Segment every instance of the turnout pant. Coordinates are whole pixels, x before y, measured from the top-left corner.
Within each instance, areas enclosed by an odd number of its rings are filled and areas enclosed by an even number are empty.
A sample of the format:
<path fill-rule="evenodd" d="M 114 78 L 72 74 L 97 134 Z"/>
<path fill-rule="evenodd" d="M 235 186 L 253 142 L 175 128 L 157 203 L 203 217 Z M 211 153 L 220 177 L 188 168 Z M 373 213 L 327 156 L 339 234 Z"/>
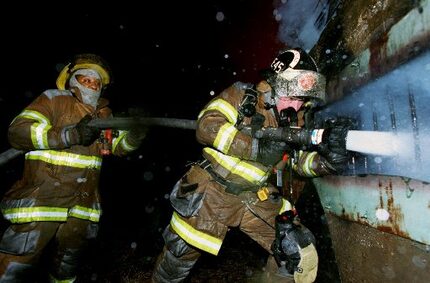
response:
<path fill-rule="evenodd" d="M 33 271 L 47 247 L 52 245 L 53 249 L 49 255 L 49 270 L 51 278 L 65 282 L 73 282 L 76 276 L 79 260 L 83 251 L 87 246 L 89 240 L 96 237 L 98 229 L 98 224 L 89 221 L 71 217 L 65 222 L 33 222 L 21 224 L 12 224 L 4 233 L 0 243 L 0 283 L 13 282 L 35 282 L 31 278 Z"/>
<path fill-rule="evenodd" d="M 229 227 L 237 227 L 260 245 L 271 254 L 271 246 L 275 238 L 275 218 L 284 207 L 285 203 L 281 197 L 273 198 L 260 202 L 255 192 L 246 191 L 238 195 L 228 194 L 223 186 L 213 180 L 209 173 L 197 166 L 193 166 L 187 173 L 175 186 L 171 194 L 171 203 L 175 210 L 171 222 L 162 235 L 166 245 L 157 260 L 153 274 L 152 281 L 170 283 L 180 282 L 185 279 L 203 251 L 217 255 Z M 277 266 L 271 258 L 269 262 L 272 268 Z"/>

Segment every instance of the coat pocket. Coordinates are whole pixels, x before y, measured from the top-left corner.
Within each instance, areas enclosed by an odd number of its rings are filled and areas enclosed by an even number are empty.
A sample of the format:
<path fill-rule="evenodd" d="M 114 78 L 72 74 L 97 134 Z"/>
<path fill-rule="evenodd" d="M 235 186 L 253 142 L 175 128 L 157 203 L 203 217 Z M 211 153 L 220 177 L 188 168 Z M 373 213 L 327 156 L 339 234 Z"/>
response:
<path fill-rule="evenodd" d="M 205 180 L 200 178 L 194 178 L 196 173 L 200 173 L 199 170 L 192 169 L 176 183 L 170 195 L 170 201 L 173 207 L 181 216 L 185 217 L 189 217 L 197 215 L 202 205 L 205 194 L 203 187 Z M 199 182 L 200 179 L 203 182 Z"/>
<path fill-rule="evenodd" d="M 10 226 L 4 233 L 2 239 L 0 243 L 0 251 L 10 254 L 17 255 L 25 255 L 34 252 L 40 235 L 40 231 L 36 230 L 24 231 L 15 231 L 14 226 Z"/>

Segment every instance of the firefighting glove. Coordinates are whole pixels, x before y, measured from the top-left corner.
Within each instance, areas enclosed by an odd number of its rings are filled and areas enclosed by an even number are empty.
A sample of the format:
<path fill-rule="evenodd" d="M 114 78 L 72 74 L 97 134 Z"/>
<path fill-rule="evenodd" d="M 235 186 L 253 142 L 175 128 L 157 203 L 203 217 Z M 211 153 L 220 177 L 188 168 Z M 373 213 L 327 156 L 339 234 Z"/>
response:
<path fill-rule="evenodd" d="M 69 145 L 79 145 L 88 146 L 92 144 L 100 135 L 100 130 L 94 127 L 88 125 L 92 118 L 90 115 L 85 115 L 74 127 L 68 128 L 67 139 Z"/>
<path fill-rule="evenodd" d="M 270 166 L 276 164 L 281 160 L 286 149 L 286 142 L 274 141 L 267 139 L 259 139 L 256 147 L 253 146 L 253 151 L 257 152 L 255 161 L 259 162 L 266 166 Z"/>
<path fill-rule="evenodd" d="M 346 146 L 346 141 L 347 135 L 349 130 L 353 128 L 353 122 L 351 119 L 340 117 L 342 118 L 329 119 L 325 121 L 326 127 L 323 133 L 322 140 L 318 147 L 318 152 L 325 158 L 328 163 L 327 166 L 332 171 L 339 174 L 343 172 L 347 168 L 347 164 L 349 159 L 349 155 Z"/>
<path fill-rule="evenodd" d="M 279 267 L 280 274 L 287 275 L 293 275 L 296 283 L 314 282 L 317 274 L 318 262 L 318 255 L 315 248 L 316 243 L 315 238 L 311 231 L 299 222 L 292 211 L 290 210 L 277 216 L 275 220 L 275 240 L 272 245 L 272 250 Z"/>
<path fill-rule="evenodd" d="M 134 146 L 139 146 L 144 138 L 146 137 L 147 131 L 148 130 L 147 127 L 139 126 L 141 127 L 137 126 L 130 129 L 127 134 L 127 142 Z"/>

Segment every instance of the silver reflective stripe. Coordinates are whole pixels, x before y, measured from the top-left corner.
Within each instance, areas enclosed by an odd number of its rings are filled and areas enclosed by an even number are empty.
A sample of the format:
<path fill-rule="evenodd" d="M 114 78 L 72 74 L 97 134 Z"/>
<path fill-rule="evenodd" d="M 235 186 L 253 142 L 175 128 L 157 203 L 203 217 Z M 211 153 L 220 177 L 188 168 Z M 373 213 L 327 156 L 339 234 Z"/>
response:
<path fill-rule="evenodd" d="M 126 151 L 129 152 L 134 150 L 138 148 L 133 146 L 131 146 L 126 140 L 126 136 L 127 138 L 128 131 L 120 131 L 119 134 L 119 136 L 113 139 L 112 144 L 112 152 L 115 152 L 117 148 L 118 144 L 119 145 Z"/>
<path fill-rule="evenodd" d="M 202 117 L 205 112 L 211 110 L 215 110 L 221 112 L 227 119 L 231 124 L 236 124 L 238 116 L 238 112 L 235 107 L 234 107 L 229 103 L 226 101 L 222 99 L 217 99 L 213 101 L 208 105 L 208 106 L 199 113 L 198 118 L 199 119 Z"/>
<path fill-rule="evenodd" d="M 69 210 L 69 216 L 71 216 L 82 219 L 90 220 L 94 222 L 98 222 L 100 218 L 101 212 L 100 210 L 88 208 L 80 206 L 75 206 Z"/>
<path fill-rule="evenodd" d="M 52 283 L 71 283 L 75 282 L 75 281 L 77 277 L 75 277 L 68 279 L 63 279 L 61 280 L 57 279 L 50 274 L 49 277 L 49 282 Z"/>
<path fill-rule="evenodd" d="M 101 210 L 76 205 L 70 209 L 66 208 L 41 206 L 39 207 L 26 207 L 16 208 L 2 209 L 3 217 L 13 223 L 24 223 L 36 221 L 66 221 L 68 217 L 74 217 L 95 222 L 99 221 L 101 214 Z"/>
<path fill-rule="evenodd" d="M 25 110 L 19 114 L 14 120 L 18 118 L 25 118 L 35 120 L 39 122 L 40 123 L 49 124 L 49 125 L 51 124 L 48 118 L 39 112 L 32 110 Z"/>
<path fill-rule="evenodd" d="M 229 150 L 234 138 L 238 131 L 234 126 L 234 125 L 229 123 L 225 123 L 220 129 L 214 141 L 214 147 L 215 147 L 219 150 L 224 153 L 228 153 Z"/>
<path fill-rule="evenodd" d="M 269 172 L 266 172 L 255 166 L 245 161 L 238 158 L 226 155 L 211 148 L 204 148 L 204 152 L 212 156 L 216 161 L 218 163 L 227 170 L 234 174 L 238 175 L 247 180 L 253 183 L 258 185 L 267 180 Z"/>
<path fill-rule="evenodd" d="M 2 212 L 4 217 L 8 220 L 13 223 L 21 223 L 37 221 L 66 221 L 68 214 L 68 208 L 38 207 L 26 207 L 24 208 L 19 208 L 3 209 Z"/>
<path fill-rule="evenodd" d="M 49 148 L 48 141 L 48 132 L 51 127 L 52 126 L 44 123 L 34 123 L 31 127 L 31 137 L 33 145 L 36 149 L 47 149 Z"/>
<path fill-rule="evenodd" d="M 102 158 L 95 156 L 90 156 L 82 155 L 66 152 L 50 150 L 43 150 L 41 151 L 31 151 L 26 154 L 25 157 L 28 160 L 40 160 L 51 164 L 71 167 L 82 168 L 100 169 L 102 162 Z"/>
<path fill-rule="evenodd" d="M 185 241 L 189 244 L 212 254 L 217 255 L 221 247 L 223 241 L 220 239 L 200 231 L 199 231 L 187 223 L 174 211 L 170 224 L 173 230 Z"/>
<path fill-rule="evenodd" d="M 313 177 L 318 176 L 312 168 L 313 161 L 315 157 L 317 154 L 317 152 L 312 152 L 307 154 L 305 160 L 302 164 L 301 168 L 307 177 Z M 303 152 L 301 151 L 299 156 L 303 155 Z"/>

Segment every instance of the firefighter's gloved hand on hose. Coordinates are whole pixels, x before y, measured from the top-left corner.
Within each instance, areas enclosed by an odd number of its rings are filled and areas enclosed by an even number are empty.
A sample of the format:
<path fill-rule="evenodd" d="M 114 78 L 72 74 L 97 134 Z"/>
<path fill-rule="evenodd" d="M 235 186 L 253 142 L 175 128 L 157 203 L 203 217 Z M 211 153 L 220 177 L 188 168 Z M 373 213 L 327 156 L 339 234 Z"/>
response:
<path fill-rule="evenodd" d="M 148 131 L 147 127 L 139 126 L 141 127 L 137 126 L 130 129 L 127 134 L 127 141 L 133 144 L 134 145 L 139 145 L 146 136 Z"/>
<path fill-rule="evenodd" d="M 329 164 L 327 164 L 332 170 L 339 174 L 347 169 L 347 165 L 349 158 L 348 152 L 346 148 L 346 140 L 348 132 L 353 126 L 352 120 L 344 118 L 339 118 L 337 119 L 330 119 L 326 121 L 326 128 L 323 133 L 322 140 L 318 147 L 318 152 L 327 160 Z"/>
<path fill-rule="evenodd" d="M 279 272 L 281 275 L 294 277 L 294 281 L 297 283 L 307 283 L 314 282 L 316 278 L 318 267 L 318 255 L 315 246 L 315 238 L 310 230 L 300 223 L 295 217 L 293 211 L 289 210 L 277 216 L 275 221 L 276 237 L 274 242 L 272 245 L 272 250 L 279 267 Z"/>
<path fill-rule="evenodd" d="M 74 126 L 68 128 L 65 134 L 66 136 L 66 140 L 69 146 L 74 145 L 80 145 L 89 146 L 100 136 L 101 130 L 94 127 L 88 125 L 92 118 L 90 115 L 86 115 Z"/>
<path fill-rule="evenodd" d="M 256 154 L 255 162 L 256 161 L 263 164 L 267 166 L 274 165 L 281 160 L 286 149 L 286 143 L 281 141 L 274 141 L 267 139 L 255 139 L 254 142 L 257 141 L 258 145 L 254 146 L 254 143 L 252 149 Z"/>

